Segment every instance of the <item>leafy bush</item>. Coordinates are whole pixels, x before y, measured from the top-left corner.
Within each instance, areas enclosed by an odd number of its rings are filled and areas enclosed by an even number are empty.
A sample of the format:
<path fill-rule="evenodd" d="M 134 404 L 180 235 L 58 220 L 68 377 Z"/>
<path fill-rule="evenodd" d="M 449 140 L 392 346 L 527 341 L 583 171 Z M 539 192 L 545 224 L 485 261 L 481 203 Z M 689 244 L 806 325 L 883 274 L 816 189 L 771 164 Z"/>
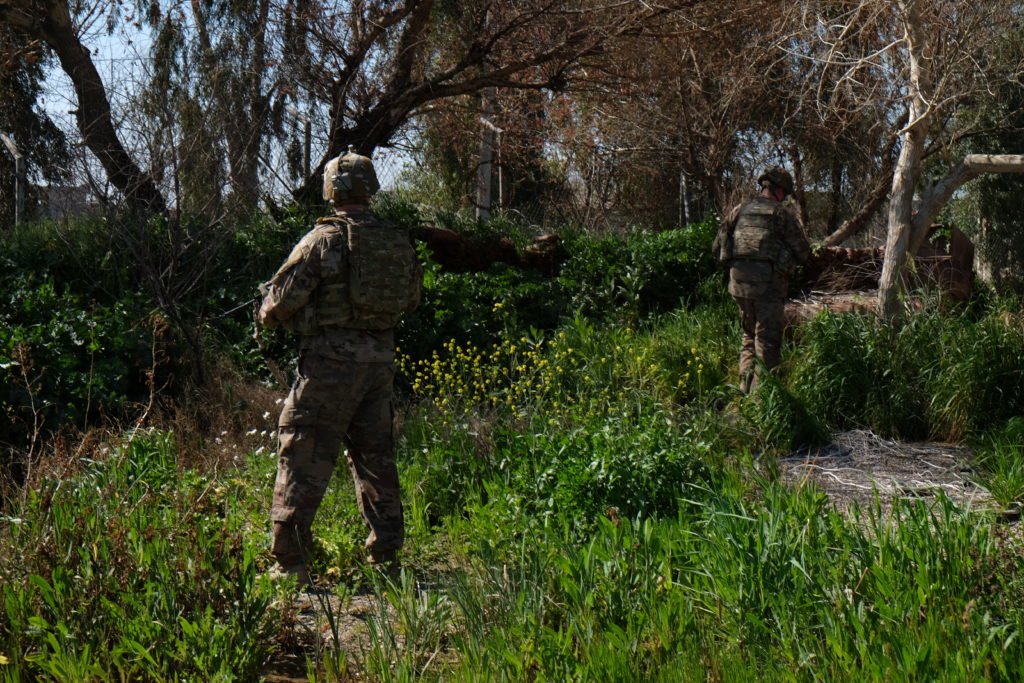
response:
<path fill-rule="evenodd" d="M 145 400 L 152 382 L 163 383 L 162 376 L 146 376 L 164 351 L 158 346 L 164 342 L 165 326 L 158 316 L 150 316 L 144 301 L 138 296 L 127 297 L 107 305 L 89 302 L 66 286 L 58 288 L 51 279 L 28 273 L 20 273 L 4 280 L 0 316 L 0 407 L 8 417 L 0 431 L 0 442 L 21 444 L 36 431 L 48 431 L 68 422 L 81 426 L 98 415 L 121 415 L 129 402 Z"/>
<path fill-rule="evenodd" d="M 422 253 L 426 265 L 424 305 L 403 323 L 399 344 L 413 359 L 427 358 L 448 341 L 485 347 L 500 335 L 512 338 L 551 330 L 568 319 L 580 317 L 602 322 L 636 325 L 688 302 L 693 304 L 716 296 L 716 289 L 705 286 L 715 273 L 710 254 L 710 243 L 715 230 L 712 221 L 660 233 L 636 232 L 624 237 L 595 238 L 581 233 L 566 236 L 566 247 L 570 255 L 556 279 L 497 263 L 484 273 L 447 273 Z M 505 231 L 503 218 L 475 228 Z"/>
<path fill-rule="evenodd" d="M 399 346 L 411 357 L 419 359 L 427 358 L 449 341 L 483 347 L 489 345 L 501 334 L 516 337 L 533 330 L 551 330 L 558 324 L 560 317 L 566 313 L 567 299 L 558 282 L 534 272 L 521 270 L 504 264 L 496 264 L 483 273 L 445 273 L 421 251 L 425 266 L 423 305 L 404 320 L 399 331 Z"/>
<path fill-rule="evenodd" d="M 587 317 L 633 324 L 654 314 L 673 310 L 685 302 L 695 302 L 702 292 L 702 284 L 716 273 L 710 249 L 716 228 L 713 219 L 678 229 L 654 233 L 637 231 L 623 237 L 613 236 L 594 238 L 582 233 L 566 236 L 566 247 L 571 255 L 558 277 L 563 286 L 570 294 L 570 308 Z"/>
<path fill-rule="evenodd" d="M 525 498 L 526 508 L 540 515 L 573 520 L 586 530 L 599 518 L 611 514 L 628 518 L 674 516 L 688 486 L 705 483 L 708 476 L 705 462 L 710 447 L 695 434 L 682 435 L 670 415 L 653 411 L 644 415 L 616 419 L 611 417 L 581 424 L 570 431 L 551 434 L 539 431 L 528 435 L 507 435 L 497 448 L 511 479 L 511 486 Z"/>

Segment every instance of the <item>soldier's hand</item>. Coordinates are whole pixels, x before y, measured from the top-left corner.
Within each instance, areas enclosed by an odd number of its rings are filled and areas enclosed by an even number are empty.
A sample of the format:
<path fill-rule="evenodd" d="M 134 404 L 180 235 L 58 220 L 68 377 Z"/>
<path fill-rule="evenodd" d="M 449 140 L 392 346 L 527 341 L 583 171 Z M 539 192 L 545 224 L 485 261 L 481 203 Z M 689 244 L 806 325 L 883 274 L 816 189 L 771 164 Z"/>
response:
<path fill-rule="evenodd" d="M 257 313 L 257 320 L 260 325 L 267 328 L 272 328 L 277 326 L 277 320 L 271 315 L 265 302 L 259 309 Z"/>

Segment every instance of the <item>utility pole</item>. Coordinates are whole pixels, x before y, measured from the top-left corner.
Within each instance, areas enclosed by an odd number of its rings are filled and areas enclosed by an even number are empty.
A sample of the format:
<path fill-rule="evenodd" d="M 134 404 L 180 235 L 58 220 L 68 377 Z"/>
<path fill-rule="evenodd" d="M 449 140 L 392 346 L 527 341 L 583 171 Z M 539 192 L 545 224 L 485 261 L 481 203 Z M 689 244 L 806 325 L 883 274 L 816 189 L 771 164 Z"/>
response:
<path fill-rule="evenodd" d="M 26 175 L 25 162 L 23 157 L 20 153 L 12 138 L 7 134 L 0 132 L 0 139 L 14 158 L 15 166 L 15 206 L 14 225 L 18 226 L 24 217 L 25 205 L 25 193 Z"/>
<path fill-rule="evenodd" d="M 303 114 L 295 107 L 291 105 L 286 105 L 286 110 L 297 120 L 303 123 L 303 128 L 303 178 L 308 178 L 310 173 L 311 159 L 311 122 L 309 118 Z"/>
<path fill-rule="evenodd" d="M 496 89 L 492 87 L 486 87 L 482 93 L 483 105 L 481 119 L 482 126 L 477 176 L 476 215 L 479 220 L 487 220 L 490 216 L 490 211 L 492 200 L 491 185 L 496 135 L 501 132 L 491 121 L 495 111 Z"/>

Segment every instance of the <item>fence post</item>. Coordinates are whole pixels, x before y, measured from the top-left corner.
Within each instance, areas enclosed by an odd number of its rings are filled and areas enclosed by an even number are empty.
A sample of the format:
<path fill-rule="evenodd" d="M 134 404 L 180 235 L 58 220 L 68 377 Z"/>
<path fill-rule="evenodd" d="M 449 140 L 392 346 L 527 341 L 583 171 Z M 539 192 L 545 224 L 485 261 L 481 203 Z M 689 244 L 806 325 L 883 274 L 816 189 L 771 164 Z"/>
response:
<path fill-rule="evenodd" d="M 4 133 L 0 133 L 0 139 L 14 158 L 15 166 L 15 207 L 14 226 L 19 225 L 24 216 L 25 206 L 25 195 L 26 173 L 25 162 L 13 140 L 13 138 Z"/>
<path fill-rule="evenodd" d="M 495 141 L 497 128 L 490 122 L 495 110 L 496 88 L 488 87 L 482 91 L 483 106 L 480 120 L 482 124 L 479 154 L 479 163 L 477 171 L 476 214 L 478 219 L 485 220 L 489 219 L 492 200 L 491 186 Z"/>

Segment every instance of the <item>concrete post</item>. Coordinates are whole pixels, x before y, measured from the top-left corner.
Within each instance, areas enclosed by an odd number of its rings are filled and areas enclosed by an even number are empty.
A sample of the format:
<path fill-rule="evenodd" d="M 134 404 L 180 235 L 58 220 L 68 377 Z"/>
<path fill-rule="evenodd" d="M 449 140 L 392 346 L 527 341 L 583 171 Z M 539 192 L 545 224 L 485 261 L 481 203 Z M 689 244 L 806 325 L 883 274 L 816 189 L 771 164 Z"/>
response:
<path fill-rule="evenodd" d="M 25 209 L 26 175 L 26 167 L 24 159 L 18 150 L 13 138 L 4 133 L 0 133 L 0 139 L 8 150 L 14 159 L 15 165 L 15 212 L 14 223 L 16 227 L 24 218 Z"/>

